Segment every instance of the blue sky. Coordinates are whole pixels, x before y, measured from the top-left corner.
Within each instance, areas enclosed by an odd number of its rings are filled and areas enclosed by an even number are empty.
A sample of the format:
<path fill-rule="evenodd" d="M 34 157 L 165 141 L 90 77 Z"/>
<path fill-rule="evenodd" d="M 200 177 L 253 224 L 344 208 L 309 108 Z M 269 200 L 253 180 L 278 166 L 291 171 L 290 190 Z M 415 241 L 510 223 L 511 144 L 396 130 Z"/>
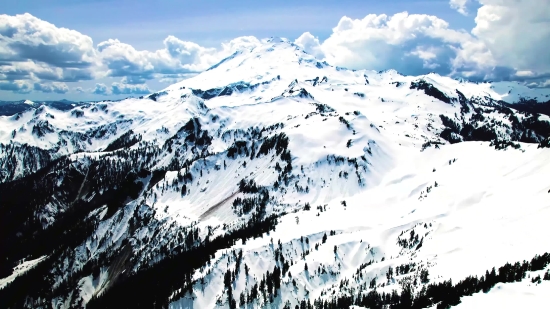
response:
<path fill-rule="evenodd" d="M 10 15 L 28 13 L 61 27 L 73 29 L 90 36 L 97 43 L 114 37 L 139 49 L 153 49 L 162 47 L 162 40 L 169 35 L 208 46 L 217 46 L 221 40 L 228 40 L 239 36 L 250 35 L 262 38 L 276 35 L 281 37 L 296 38 L 306 31 L 313 33 L 321 39 L 327 38 L 342 16 L 362 18 L 368 14 L 393 14 L 404 11 L 411 13 L 434 15 L 444 19 L 458 28 L 471 29 L 474 25 L 473 19 L 462 15 L 451 9 L 447 0 L 395 0 L 391 1 L 363 0 L 314 1 L 310 0 L 292 1 L 287 0 L 269 1 L 253 1 L 249 0 L 233 1 L 213 0 L 191 1 L 162 0 L 158 1 L 100 0 L 3 0 L 0 4 L 0 12 Z"/>
<path fill-rule="evenodd" d="M 540 9 L 546 0 L 495 0 L 353 1 L 349 0 L 331 1 L 249 1 L 189 1 L 159 0 L 155 1 L 101 0 L 2 0 L 0 6 L 0 48 L 0 90 L 0 100 L 16 100 L 21 99 L 42 100 L 66 98 L 73 100 L 93 100 L 117 98 L 158 90 L 177 80 L 188 77 L 190 72 L 199 72 L 241 46 L 257 44 L 256 39 L 279 36 L 294 40 L 308 51 L 334 64 L 356 68 L 377 69 L 395 68 L 406 74 L 421 74 L 433 71 L 446 75 L 463 76 L 474 79 L 515 79 L 545 86 L 550 56 L 544 47 L 530 45 L 550 37 L 550 32 L 541 30 L 540 26 L 550 25 L 544 8 Z M 494 18 L 495 14 L 509 21 L 514 28 L 503 34 L 507 29 Z M 528 44 L 529 50 L 519 48 L 510 41 Z M 231 46 L 222 46 L 233 40 Z"/>

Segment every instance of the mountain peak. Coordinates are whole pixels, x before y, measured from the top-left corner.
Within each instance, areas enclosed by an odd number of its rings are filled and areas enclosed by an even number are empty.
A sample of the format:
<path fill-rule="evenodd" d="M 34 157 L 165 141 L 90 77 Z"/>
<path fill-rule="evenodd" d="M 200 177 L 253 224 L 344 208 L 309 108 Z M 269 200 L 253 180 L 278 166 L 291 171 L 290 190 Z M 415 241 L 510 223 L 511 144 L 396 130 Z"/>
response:
<path fill-rule="evenodd" d="M 207 89 L 226 86 L 233 83 L 242 82 L 254 84 L 282 78 L 290 80 L 315 78 L 317 76 L 327 75 L 323 72 L 319 72 L 319 69 L 330 67 L 329 64 L 318 59 L 287 39 L 276 37 L 272 37 L 257 47 L 250 49 L 242 49 L 237 51 L 219 62 L 200 74 L 194 77 L 171 86 L 167 90 L 179 89 L 183 87 L 198 89 Z M 302 76 L 294 76 L 299 73 Z"/>
<path fill-rule="evenodd" d="M 271 37 L 266 41 L 269 43 L 290 43 L 290 41 L 288 39 L 275 36 L 276 37 Z"/>

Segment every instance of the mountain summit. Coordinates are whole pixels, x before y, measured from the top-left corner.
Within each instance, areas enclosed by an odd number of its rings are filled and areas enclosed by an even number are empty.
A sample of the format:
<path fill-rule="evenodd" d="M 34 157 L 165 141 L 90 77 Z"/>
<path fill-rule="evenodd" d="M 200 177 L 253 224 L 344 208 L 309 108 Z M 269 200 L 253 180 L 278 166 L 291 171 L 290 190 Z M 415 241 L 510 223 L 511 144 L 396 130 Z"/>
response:
<path fill-rule="evenodd" d="M 406 77 L 393 70 L 379 72 L 339 68 L 317 59 L 286 39 L 272 38 L 259 47 L 238 51 L 201 74 L 144 97 L 58 107 L 51 104 L 27 104 L 20 112 L 0 117 L 0 248 L 0 308 L 52 308 L 237 308 L 342 308 L 354 305 L 375 308 L 427 308 L 476 303 L 480 296 L 497 300 L 501 294 L 495 289 L 522 289 L 544 297 L 534 284 L 548 286 L 550 255 L 542 255 L 550 246 L 545 225 L 550 213 L 547 206 L 550 138 L 549 95 L 548 89 L 531 89 L 512 82 L 475 83 L 432 74 Z"/>
<path fill-rule="evenodd" d="M 444 88 L 451 88 L 452 95 L 456 95 L 453 90 L 458 89 L 469 97 L 486 95 L 495 100 L 502 100 L 508 103 L 515 103 L 521 100 L 534 100 L 540 102 L 546 102 L 550 100 L 550 90 L 546 88 L 529 88 L 516 82 L 491 82 L 475 83 L 460 79 L 456 80 L 431 73 L 423 76 L 403 76 L 394 70 L 390 70 L 378 72 L 369 70 L 350 70 L 345 68 L 334 66 L 306 52 L 299 46 L 287 40 L 275 37 L 268 40 L 263 44 L 254 48 L 240 50 L 229 56 L 199 75 L 168 87 L 168 89 L 176 89 L 182 86 L 205 89 L 220 87 L 238 82 L 245 82 L 253 84 L 270 81 L 277 77 L 289 82 L 295 79 L 300 80 L 306 80 L 319 75 L 329 78 L 336 83 L 355 83 L 364 84 L 364 77 L 369 77 L 377 80 L 381 79 L 386 80 L 398 81 L 405 83 L 418 79 L 426 78 L 438 83 Z"/>
<path fill-rule="evenodd" d="M 295 44 L 286 40 L 278 38 L 272 38 L 265 43 L 259 46 L 253 48 L 240 50 L 228 57 L 199 75 L 176 84 L 167 89 L 176 89 L 181 85 L 185 85 L 196 88 L 211 88 L 224 86 L 232 83 L 239 82 L 257 83 L 272 80 L 278 76 L 283 77 L 285 80 L 299 78 L 303 76 L 319 75 L 319 69 L 331 67 L 325 62 L 320 61 Z"/>

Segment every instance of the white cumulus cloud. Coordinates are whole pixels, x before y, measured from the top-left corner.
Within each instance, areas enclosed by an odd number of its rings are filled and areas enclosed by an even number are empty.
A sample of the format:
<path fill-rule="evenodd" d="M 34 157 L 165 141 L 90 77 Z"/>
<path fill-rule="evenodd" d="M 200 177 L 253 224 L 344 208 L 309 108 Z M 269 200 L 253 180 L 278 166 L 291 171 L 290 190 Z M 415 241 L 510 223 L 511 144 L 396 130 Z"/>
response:
<path fill-rule="evenodd" d="M 550 72 L 550 49 L 548 48 L 550 40 L 550 2 L 546 0 L 479 0 L 481 5 L 475 18 L 476 25 L 472 32 L 491 52 L 494 61 L 497 65 L 510 67 L 515 71 L 531 71 L 538 75 Z"/>
<path fill-rule="evenodd" d="M 0 90 L 9 91 L 16 93 L 22 94 L 26 94 L 31 92 L 33 90 L 33 86 L 29 82 L 23 81 L 0 81 Z"/>
<path fill-rule="evenodd" d="M 436 61 L 439 73 L 446 74 L 451 72 L 452 60 L 454 53 L 453 47 L 458 47 L 463 43 L 473 39 L 466 31 L 450 29 L 447 22 L 434 16 L 402 12 L 392 16 L 371 14 L 361 19 L 354 19 L 347 17 L 342 17 L 337 26 L 333 28 L 333 34 L 319 45 L 310 33 L 303 34 L 295 43 L 309 50 L 317 50 L 316 54 L 324 54 L 329 63 L 356 69 L 365 68 L 379 70 L 392 68 L 407 74 L 420 74 L 425 72 L 426 67 L 436 67 L 432 62 Z M 426 59 L 426 52 L 421 53 L 421 51 L 429 51 L 431 58 Z"/>
<path fill-rule="evenodd" d="M 451 7 L 452 8 L 456 10 L 461 14 L 466 16 L 468 15 L 467 6 L 469 0 L 450 0 L 449 3 Z"/>
<path fill-rule="evenodd" d="M 111 85 L 111 93 L 115 95 L 126 94 L 148 94 L 152 92 L 149 90 L 147 85 L 143 84 L 139 85 L 132 84 L 128 84 L 118 83 L 116 82 Z"/>
<path fill-rule="evenodd" d="M 219 49 L 203 47 L 193 42 L 183 41 L 173 36 L 168 36 L 163 42 L 165 48 L 154 51 L 137 50 L 132 46 L 114 39 L 99 43 L 97 48 L 101 58 L 108 70 L 106 75 L 114 77 L 125 77 L 129 83 L 141 84 L 145 80 L 157 77 L 161 78 L 166 75 L 177 75 L 200 72 L 213 65 L 237 50 L 244 48 L 252 48 L 259 45 L 260 41 L 253 37 L 240 37 L 225 43 Z"/>
<path fill-rule="evenodd" d="M 74 30 L 58 27 L 27 13 L 19 15 L 0 15 L 0 79 L 5 81 L 0 86 L 0 90 L 6 90 L 18 93 L 28 93 L 33 91 L 66 93 L 68 88 L 59 87 L 59 82 L 75 82 L 106 77 L 122 77 L 122 83 L 118 83 L 112 89 L 100 83 L 91 91 L 96 94 L 125 93 L 143 93 L 147 87 L 143 86 L 146 81 L 152 79 L 168 79 L 180 78 L 189 74 L 201 72 L 237 50 L 244 48 L 252 48 L 262 43 L 256 38 L 251 36 L 239 37 L 223 43 L 217 48 L 204 47 L 194 42 L 184 41 L 169 35 L 163 42 L 164 48 L 155 51 L 139 50 L 130 45 L 115 39 L 111 39 L 101 42 L 95 46 L 91 38 Z"/>
<path fill-rule="evenodd" d="M 53 93 L 64 94 L 68 92 L 69 91 L 69 87 L 64 83 L 60 82 L 55 82 L 42 84 L 37 82 L 38 83 L 34 83 L 33 90 L 42 92 L 47 93 Z"/>
<path fill-rule="evenodd" d="M 0 72 L 7 80 L 19 80 L 36 78 L 54 81 L 69 81 L 88 80 L 93 78 L 93 67 L 96 63 L 96 51 L 91 38 L 76 31 L 64 28 L 59 28 L 52 24 L 26 13 L 26 14 L 12 16 L 8 15 L 0 15 Z"/>
<path fill-rule="evenodd" d="M 550 7 L 547 0 L 478 0 L 480 7 L 475 18 L 476 25 L 471 31 L 452 29 L 446 21 L 434 15 L 399 13 L 391 16 L 371 14 L 361 19 L 354 19 L 344 16 L 333 29 L 332 33 L 325 41 L 320 42 L 309 32 L 302 34 L 295 42 L 313 55 L 322 56 L 331 64 L 357 69 L 368 69 L 381 70 L 393 68 L 402 73 L 414 75 L 424 74 L 431 70 L 441 74 L 480 80 L 536 80 L 540 81 L 550 77 L 550 52 L 547 45 L 550 40 Z M 470 1 L 460 0 L 452 0 L 451 5 L 464 14 Z"/>
<path fill-rule="evenodd" d="M 320 59 L 324 58 L 325 56 L 322 50 L 320 42 L 318 38 L 314 36 L 309 32 L 304 32 L 300 37 L 296 39 L 294 43 L 301 47 L 307 52 L 311 54 Z"/>
<path fill-rule="evenodd" d="M 102 95 L 106 95 L 110 94 L 110 92 L 106 85 L 102 83 L 97 83 L 94 89 L 92 89 L 92 94 Z"/>

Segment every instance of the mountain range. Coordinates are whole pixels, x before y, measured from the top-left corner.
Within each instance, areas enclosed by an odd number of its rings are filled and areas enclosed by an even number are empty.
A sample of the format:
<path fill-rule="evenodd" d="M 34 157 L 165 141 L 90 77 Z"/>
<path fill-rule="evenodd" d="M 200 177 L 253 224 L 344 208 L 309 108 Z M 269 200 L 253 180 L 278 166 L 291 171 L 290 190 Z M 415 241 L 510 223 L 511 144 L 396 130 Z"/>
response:
<path fill-rule="evenodd" d="M 550 247 L 546 226 L 550 213 L 550 88 L 529 88 L 516 82 L 474 82 L 436 75 L 405 76 L 395 71 L 348 70 L 319 60 L 285 39 L 273 38 L 261 46 L 239 51 L 202 73 L 144 97 L 102 102 L 5 102 L 0 104 L 0 248 L 0 308 L 357 308 L 536 307 L 548 302 Z"/>

